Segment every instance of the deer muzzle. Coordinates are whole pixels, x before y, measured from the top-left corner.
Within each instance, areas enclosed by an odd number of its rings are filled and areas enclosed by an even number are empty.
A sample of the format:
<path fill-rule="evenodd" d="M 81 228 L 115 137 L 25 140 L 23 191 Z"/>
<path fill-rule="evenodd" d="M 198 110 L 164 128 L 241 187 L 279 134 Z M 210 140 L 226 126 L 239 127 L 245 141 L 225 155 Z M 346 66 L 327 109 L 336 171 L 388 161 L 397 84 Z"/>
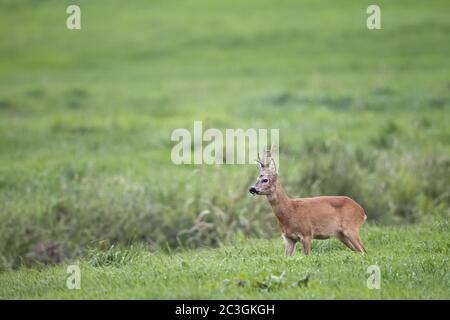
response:
<path fill-rule="evenodd" d="M 250 193 L 254 195 L 254 194 L 258 194 L 259 193 L 255 187 L 250 187 L 249 190 Z"/>

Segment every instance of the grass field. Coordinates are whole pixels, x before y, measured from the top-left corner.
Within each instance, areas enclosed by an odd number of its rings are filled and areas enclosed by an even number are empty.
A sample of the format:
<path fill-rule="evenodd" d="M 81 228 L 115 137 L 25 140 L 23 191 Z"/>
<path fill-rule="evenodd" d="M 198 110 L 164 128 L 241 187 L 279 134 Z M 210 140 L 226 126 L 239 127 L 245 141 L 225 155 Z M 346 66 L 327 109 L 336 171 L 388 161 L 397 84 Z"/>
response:
<path fill-rule="evenodd" d="M 67 265 L 37 270 L 23 270 L 0 274 L 0 298 L 65 299 L 214 299 L 374 299 L 447 299 L 450 282 L 448 259 L 450 242 L 447 234 L 449 221 L 440 220 L 405 228 L 388 228 L 370 227 L 362 233 L 371 253 L 367 257 L 356 254 L 347 249 L 337 241 L 314 241 L 312 255 L 305 257 L 298 252 L 289 258 L 283 258 L 283 245 L 281 239 L 272 240 L 238 239 L 218 249 L 205 249 L 175 253 L 150 253 L 143 247 L 120 249 L 114 248 L 106 252 L 91 252 L 89 258 L 77 262 L 81 272 L 81 290 L 68 290 L 66 286 Z M 370 274 L 366 269 L 371 265 L 377 265 L 380 269 L 381 282 L 380 289 L 368 289 L 367 280 Z"/>
<path fill-rule="evenodd" d="M 234 287 L 232 278 L 244 271 L 251 281 L 262 272 L 286 272 L 287 281 L 269 293 L 271 298 L 294 297 L 317 298 L 353 297 L 376 298 L 450 298 L 447 267 L 450 205 L 450 28 L 448 1 L 377 1 L 382 10 L 382 30 L 370 31 L 366 28 L 366 1 L 273 1 L 257 0 L 235 1 L 107 1 L 76 1 L 82 12 L 82 30 L 66 30 L 66 8 L 72 1 L 3 0 L 0 4 L 0 284 L 1 297 L 239 297 L 265 297 L 269 294 L 250 287 Z M 246 190 L 256 177 L 255 166 L 174 165 L 170 160 L 172 131 L 178 127 L 192 130 L 193 120 L 202 120 L 205 128 L 276 128 L 280 130 L 280 178 L 290 196 L 348 195 L 363 205 L 368 216 L 366 245 L 372 254 L 366 259 L 346 251 L 337 245 L 325 241 L 311 258 L 282 259 L 275 220 L 265 199 L 251 197 Z M 71 292 L 64 291 L 65 264 L 79 258 L 84 269 L 83 289 L 105 288 L 105 295 L 93 291 Z M 383 262 L 383 290 L 367 291 L 364 278 L 365 268 L 375 261 Z M 91 266 L 91 256 L 116 253 L 134 256 L 122 266 Z M 311 277 L 310 289 L 290 288 L 289 284 L 309 272 Z M 173 286 L 182 280 L 182 290 Z M 230 287 L 222 284 L 229 277 Z M 250 245 L 241 240 L 249 237 Z"/>

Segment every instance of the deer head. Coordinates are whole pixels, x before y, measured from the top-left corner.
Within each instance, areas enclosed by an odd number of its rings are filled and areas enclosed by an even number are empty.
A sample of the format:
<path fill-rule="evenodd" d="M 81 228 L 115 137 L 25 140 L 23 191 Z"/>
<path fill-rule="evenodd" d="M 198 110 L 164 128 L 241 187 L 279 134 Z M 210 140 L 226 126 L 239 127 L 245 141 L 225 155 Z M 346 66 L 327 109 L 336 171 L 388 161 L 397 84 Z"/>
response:
<path fill-rule="evenodd" d="M 259 171 L 259 175 L 254 185 L 249 188 L 249 192 L 254 195 L 268 195 L 272 194 L 275 190 L 276 183 L 278 175 L 275 162 L 271 156 L 271 150 L 267 149 L 264 155 L 263 160 L 261 160 L 258 152 L 258 159 L 256 160 L 256 164 Z"/>

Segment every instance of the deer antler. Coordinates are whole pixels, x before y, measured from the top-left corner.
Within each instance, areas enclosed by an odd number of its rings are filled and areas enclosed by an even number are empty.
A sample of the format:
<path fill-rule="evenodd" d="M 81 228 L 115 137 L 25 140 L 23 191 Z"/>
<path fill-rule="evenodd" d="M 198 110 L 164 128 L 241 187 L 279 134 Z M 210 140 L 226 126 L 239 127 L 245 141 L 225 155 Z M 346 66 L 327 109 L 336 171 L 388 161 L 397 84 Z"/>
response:
<path fill-rule="evenodd" d="M 267 167 L 270 165 L 270 162 L 272 158 L 271 157 L 271 149 L 267 148 L 265 152 L 264 159 L 264 166 Z"/>
<path fill-rule="evenodd" d="M 264 167 L 264 164 L 260 157 L 259 152 L 258 150 L 257 154 L 257 158 L 258 157 L 256 161 L 259 165 L 260 168 Z"/>
<path fill-rule="evenodd" d="M 258 150 L 257 155 L 258 159 L 256 161 L 257 164 L 259 169 L 270 168 L 271 164 L 271 161 L 274 165 L 274 160 L 272 159 L 271 150 L 272 152 L 272 147 L 270 149 L 268 148 L 265 150 L 264 155 L 262 161 L 261 159 Z"/>

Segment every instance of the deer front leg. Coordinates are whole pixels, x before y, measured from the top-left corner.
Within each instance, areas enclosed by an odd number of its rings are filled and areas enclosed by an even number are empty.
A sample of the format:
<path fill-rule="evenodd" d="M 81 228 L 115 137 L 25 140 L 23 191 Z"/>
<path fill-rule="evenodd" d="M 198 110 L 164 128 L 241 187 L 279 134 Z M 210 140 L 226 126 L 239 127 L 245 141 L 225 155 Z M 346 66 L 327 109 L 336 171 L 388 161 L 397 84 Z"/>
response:
<path fill-rule="evenodd" d="M 286 257 L 291 256 L 295 248 L 295 244 L 296 242 L 290 238 L 289 238 L 284 235 L 283 234 L 283 238 L 285 243 L 285 255 Z"/>
<path fill-rule="evenodd" d="M 301 238 L 301 240 L 303 248 L 303 253 L 305 256 L 309 255 L 311 246 L 311 237 L 309 236 L 305 236 Z"/>

